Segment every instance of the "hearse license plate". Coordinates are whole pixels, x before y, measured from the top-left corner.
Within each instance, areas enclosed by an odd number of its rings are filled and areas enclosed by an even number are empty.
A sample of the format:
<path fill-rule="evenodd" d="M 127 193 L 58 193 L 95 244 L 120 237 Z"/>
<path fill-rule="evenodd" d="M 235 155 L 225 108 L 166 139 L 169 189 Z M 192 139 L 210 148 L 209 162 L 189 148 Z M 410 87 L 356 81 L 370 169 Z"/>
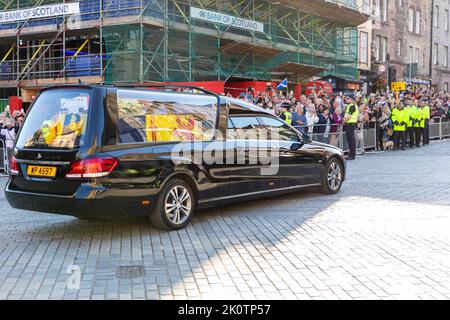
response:
<path fill-rule="evenodd" d="M 44 177 L 52 178 L 56 176 L 56 167 L 40 166 L 29 165 L 27 169 L 27 175 L 31 176 Z"/>

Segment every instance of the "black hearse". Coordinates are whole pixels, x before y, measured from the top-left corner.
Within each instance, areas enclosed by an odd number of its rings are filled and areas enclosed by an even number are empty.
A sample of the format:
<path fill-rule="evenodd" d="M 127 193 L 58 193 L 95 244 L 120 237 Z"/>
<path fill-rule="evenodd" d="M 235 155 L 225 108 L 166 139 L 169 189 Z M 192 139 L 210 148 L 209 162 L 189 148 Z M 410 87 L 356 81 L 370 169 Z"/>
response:
<path fill-rule="evenodd" d="M 47 88 L 41 91 L 29 111 L 17 139 L 10 165 L 11 176 L 5 191 L 7 200 L 15 208 L 75 216 L 80 218 L 105 217 L 140 214 L 147 215 L 157 228 L 180 229 L 188 223 L 197 207 L 215 205 L 289 192 L 312 186 L 330 194 L 338 192 L 345 177 L 345 159 L 340 149 L 324 144 L 314 142 L 278 118 L 251 104 L 193 87 L 161 86 L 129 87 L 76 85 Z"/>

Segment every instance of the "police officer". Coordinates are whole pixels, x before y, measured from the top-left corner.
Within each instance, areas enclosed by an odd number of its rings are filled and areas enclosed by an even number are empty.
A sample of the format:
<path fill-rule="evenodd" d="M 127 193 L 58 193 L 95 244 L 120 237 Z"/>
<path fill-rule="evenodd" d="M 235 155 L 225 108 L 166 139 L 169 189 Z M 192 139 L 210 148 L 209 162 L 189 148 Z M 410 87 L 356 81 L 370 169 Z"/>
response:
<path fill-rule="evenodd" d="M 412 102 L 412 100 L 408 100 L 407 103 L 407 107 L 405 108 L 407 115 L 407 119 L 406 123 L 407 129 L 406 127 L 406 132 L 409 137 L 409 145 L 412 149 L 415 143 L 415 135 L 413 123 L 413 118 L 417 108 Z"/>
<path fill-rule="evenodd" d="M 393 135 L 395 150 L 398 150 L 400 147 L 400 139 L 402 143 L 400 149 L 405 150 L 406 131 L 408 115 L 408 111 L 404 109 L 404 105 L 400 102 L 393 110 L 391 115 L 391 119 L 393 123 L 394 131 Z"/>
<path fill-rule="evenodd" d="M 280 118 L 286 122 L 287 124 L 292 125 L 292 121 L 293 117 L 291 111 L 290 113 L 291 105 L 289 102 L 283 102 L 280 107 L 281 109 L 281 111 Z"/>
<path fill-rule="evenodd" d="M 353 97 L 348 96 L 346 100 L 344 119 L 346 136 L 349 148 L 349 155 L 346 160 L 354 160 L 356 155 L 355 128 L 358 120 L 359 110 L 358 106 L 356 105 Z"/>
<path fill-rule="evenodd" d="M 422 119 L 422 108 L 424 104 L 423 101 L 420 101 L 419 103 L 419 107 L 415 110 L 413 118 L 415 135 L 415 141 L 416 147 L 420 147 L 420 144 L 422 133 L 421 127 L 420 127 Z"/>
<path fill-rule="evenodd" d="M 422 121 L 420 125 L 423 139 L 423 144 L 424 146 L 429 144 L 429 126 L 430 112 L 430 108 L 428 104 L 428 100 L 424 98 L 424 106 L 422 109 Z"/>

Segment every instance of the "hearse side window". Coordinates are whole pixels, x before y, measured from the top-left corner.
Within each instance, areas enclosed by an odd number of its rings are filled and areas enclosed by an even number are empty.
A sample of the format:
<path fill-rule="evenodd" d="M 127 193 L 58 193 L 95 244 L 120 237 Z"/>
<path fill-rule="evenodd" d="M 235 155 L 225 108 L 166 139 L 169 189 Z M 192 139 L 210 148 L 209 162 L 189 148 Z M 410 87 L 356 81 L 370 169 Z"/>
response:
<path fill-rule="evenodd" d="M 142 143 L 168 141 L 208 141 L 213 139 L 217 114 L 217 100 L 215 96 L 197 94 L 164 92 L 158 91 L 130 90 L 118 90 L 118 143 Z"/>
<path fill-rule="evenodd" d="M 291 141 L 299 141 L 298 134 L 287 125 L 287 124 L 280 120 L 271 117 L 265 116 L 260 116 L 259 118 L 264 125 L 268 132 L 268 139 L 272 140 Z"/>
<path fill-rule="evenodd" d="M 232 122 L 230 118 L 228 120 L 227 133 L 226 131 L 227 139 L 231 140 L 236 139 L 237 139 L 236 131 Z"/>
<path fill-rule="evenodd" d="M 252 140 L 256 140 L 264 136 L 261 131 L 263 129 L 261 125 L 256 116 L 230 116 L 230 119 L 233 125 L 233 129 L 228 129 L 228 131 L 232 131 L 227 133 L 227 138 L 232 139 L 238 139 L 243 140 L 247 139 Z"/>

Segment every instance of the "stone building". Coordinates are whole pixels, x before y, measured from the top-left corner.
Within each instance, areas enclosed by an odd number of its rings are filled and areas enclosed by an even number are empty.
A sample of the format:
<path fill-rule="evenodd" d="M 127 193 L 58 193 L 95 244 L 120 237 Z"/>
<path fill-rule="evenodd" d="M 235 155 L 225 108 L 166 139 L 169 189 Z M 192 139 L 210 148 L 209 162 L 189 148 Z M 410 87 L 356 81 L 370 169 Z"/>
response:
<path fill-rule="evenodd" d="M 450 76 L 449 57 L 450 35 L 449 27 L 450 21 L 450 17 L 449 13 L 450 7 L 450 0 L 433 0 L 432 6 L 433 14 L 433 24 L 432 47 L 431 63 L 432 65 L 432 80 L 434 88 L 441 90 L 449 91 Z"/>
<path fill-rule="evenodd" d="M 373 29 L 373 19 L 372 17 L 365 22 L 359 25 L 357 29 L 358 31 L 358 77 L 362 84 L 362 91 L 369 92 L 372 86 L 374 79 L 374 74 L 372 71 L 372 51 L 371 49 Z M 371 0 L 358 0 L 357 4 L 359 9 L 366 14 L 370 16 L 372 15 L 372 11 Z"/>
<path fill-rule="evenodd" d="M 377 73 L 377 79 L 375 87 L 380 90 L 385 90 L 388 85 L 388 81 L 405 81 L 413 84 L 417 86 L 425 86 L 430 85 L 431 45 L 431 1 L 413 0 L 374 0 L 373 13 L 374 18 L 373 27 L 373 38 L 371 47 L 373 55 L 372 71 Z M 383 69 L 387 72 L 378 72 Z M 379 68 L 383 64 L 385 68 Z"/>

